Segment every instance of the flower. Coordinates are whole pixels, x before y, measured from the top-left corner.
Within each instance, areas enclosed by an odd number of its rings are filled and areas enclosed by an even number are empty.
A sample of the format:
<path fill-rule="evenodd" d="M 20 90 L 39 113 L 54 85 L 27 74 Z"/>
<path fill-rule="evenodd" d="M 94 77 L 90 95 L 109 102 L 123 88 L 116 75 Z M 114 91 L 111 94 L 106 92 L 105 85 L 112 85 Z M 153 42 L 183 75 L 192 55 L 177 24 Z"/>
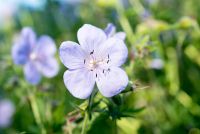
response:
<path fill-rule="evenodd" d="M 53 77 L 54 76 L 58 73 L 59 67 L 57 61 L 54 56 L 56 51 L 56 47 L 54 42 L 50 37 L 46 35 L 42 35 L 38 40 L 36 40 L 36 36 L 34 32 L 31 28 L 27 27 L 23 28 L 19 39 L 14 45 L 12 49 L 12 57 L 15 64 L 19 65 L 23 65 L 24 74 L 27 81 L 32 84 L 34 85 L 39 83 L 41 78 L 41 74 L 49 78 Z"/>
<path fill-rule="evenodd" d="M 123 32 L 117 32 L 116 34 L 116 28 L 112 23 L 108 23 L 108 24 L 104 31 L 108 38 L 111 37 L 115 37 L 120 39 L 124 41 L 126 36 L 127 35 Z"/>
<path fill-rule="evenodd" d="M 164 64 L 162 59 L 156 58 L 152 60 L 149 66 L 151 67 L 149 68 L 156 69 L 158 70 L 163 68 L 163 64 Z"/>
<path fill-rule="evenodd" d="M 128 83 L 128 78 L 126 73 L 120 67 L 126 60 L 128 54 L 128 50 L 122 39 L 115 37 L 110 37 L 108 38 L 104 31 L 94 26 L 88 24 L 84 24 L 78 31 L 77 35 L 80 45 L 74 42 L 68 41 L 63 42 L 60 47 L 60 58 L 62 62 L 69 70 L 66 71 L 63 76 L 65 85 L 71 94 L 76 97 L 81 99 L 85 99 L 89 97 L 92 92 L 96 82 L 98 88 L 101 94 L 106 97 L 111 97 L 119 93 L 124 90 Z"/>
<path fill-rule="evenodd" d="M 11 118 L 15 110 L 15 109 L 11 101 L 7 100 L 1 100 L 0 103 L 0 128 L 3 128 L 8 126 L 8 124 L 9 126 L 11 122 Z"/>

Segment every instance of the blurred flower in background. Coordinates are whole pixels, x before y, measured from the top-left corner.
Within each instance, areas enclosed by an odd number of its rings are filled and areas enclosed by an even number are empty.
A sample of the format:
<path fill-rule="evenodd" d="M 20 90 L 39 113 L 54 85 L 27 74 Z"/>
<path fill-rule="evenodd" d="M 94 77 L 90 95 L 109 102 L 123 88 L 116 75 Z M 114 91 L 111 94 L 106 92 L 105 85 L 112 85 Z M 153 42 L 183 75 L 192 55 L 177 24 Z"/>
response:
<path fill-rule="evenodd" d="M 7 99 L 3 100 L 0 100 L 0 128 L 8 127 L 11 123 L 12 119 L 12 115 L 14 114 L 15 109 L 13 104 L 10 100 L 6 100 Z"/>
<path fill-rule="evenodd" d="M 4 24 L 10 20 L 14 15 L 18 9 L 19 5 L 20 4 L 16 1 L 18 0 L 1 0 L 0 5 L 0 23 L 1 25 Z"/>
<path fill-rule="evenodd" d="M 39 83 L 41 78 L 41 74 L 49 78 L 54 76 L 58 73 L 59 67 L 57 62 L 54 56 L 56 52 L 56 46 L 54 42 L 49 36 L 45 35 L 41 36 L 38 40 L 36 40 L 36 36 L 34 32 L 31 28 L 25 27 L 27 28 L 23 28 L 20 36 L 18 41 L 16 42 L 15 43 L 12 49 L 12 57 L 15 64 L 19 65 L 23 65 L 24 72 L 26 80 L 30 83 L 34 85 Z"/>
<path fill-rule="evenodd" d="M 33 9 L 42 9 L 45 5 L 47 0 L 16 0 L 19 1 L 20 5 L 23 6 Z"/>
<path fill-rule="evenodd" d="M 85 0 L 59 0 L 57 1 L 64 2 L 71 4 L 78 4 L 84 1 Z"/>
<path fill-rule="evenodd" d="M 159 1 L 157 0 L 145 0 L 147 3 L 151 5 L 157 3 Z"/>
<path fill-rule="evenodd" d="M 21 9 L 21 7 L 24 7 L 32 9 L 42 9 L 44 6 L 46 2 L 46 0 L 1 0 L 0 3 L 0 25 L 1 23 L 0 27 L 1 27 L 7 23 L 11 23 L 12 17 L 14 17 Z"/>
<path fill-rule="evenodd" d="M 158 70 L 163 68 L 163 64 L 164 64 L 162 59 L 156 58 L 157 59 L 153 59 L 150 64 L 150 66 L 149 64 L 150 68 L 154 69 L 158 69 Z"/>

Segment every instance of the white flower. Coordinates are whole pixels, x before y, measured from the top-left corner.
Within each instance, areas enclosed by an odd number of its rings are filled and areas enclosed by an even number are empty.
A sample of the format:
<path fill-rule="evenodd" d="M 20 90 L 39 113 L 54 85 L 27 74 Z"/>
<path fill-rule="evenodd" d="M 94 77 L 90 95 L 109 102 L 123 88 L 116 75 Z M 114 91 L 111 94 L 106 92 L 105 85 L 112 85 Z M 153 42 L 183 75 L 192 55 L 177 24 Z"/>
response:
<path fill-rule="evenodd" d="M 68 41 L 62 43 L 60 47 L 60 58 L 63 64 L 69 69 L 64 74 L 64 81 L 65 85 L 71 94 L 76 97 L 81 99 L 85 99 L 89 97 L 93 90 L 96 81 L 96 83 L 98 88 L 102 95 L 106 97 L 111 97 L 119 93 L 124 90 L 128 83 L 128 78 L 126 73 L 120 67 L 126 60 L 128 53 L 127 48 L 123 40 L 116 37 L 112 37 L 108 38 L 104 31 L 98 28 L 88 24 L 84 24 L 78 31 L 78 40 L 80 45 L 74 42 Z"/>

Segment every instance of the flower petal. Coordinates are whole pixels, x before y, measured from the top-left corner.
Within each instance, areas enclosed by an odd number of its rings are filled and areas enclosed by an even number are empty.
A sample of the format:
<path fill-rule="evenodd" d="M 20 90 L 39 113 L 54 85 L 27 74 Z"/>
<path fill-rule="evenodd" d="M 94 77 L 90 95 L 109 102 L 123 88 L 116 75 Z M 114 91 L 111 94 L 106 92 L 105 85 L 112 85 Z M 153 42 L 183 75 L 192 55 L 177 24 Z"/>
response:
<path fill-rule="evenodd" d="M 95 80 L 94 76 L 92 72 L 85 69 L 78 69 L 76 70 L 69 70 L 64 73 L 64 81 L 65 85 L 69 91 L 73 96 L 81 99 L 85 99 L 89 97 L 91 94 L 93 90 L 95 84 Z"/>
<path fill-rule="evenodd" d="M 111 97 L 118 94 L 122 91 L 124 90 L 128 83 L 128 77 L 124 70 L 120 69 L 122 68 L 115 67 L 111 67 L 109 72 L 108 72 L 104 74 L 98 75 L 99 76 L 96 81 L 97 83 L 97 87 L 98 87 L 100 92 L 101 92 L 103 96 L 107 97 Z"/>
<path fill-rule="evenodd" d="M 22 65 L 26 63 L 28 61 L 29 57 L 30 49 L 31 49 L 29 45 L 22 43 L 18 43 L 20 44 L 15 44 L 12 48 L 12 58 L 15 64 Z"/>
<path fill-rule="evenodd" d="M 77 37 L 78 35 L 78 40 L 81 46 L 85 51 L 90 52 L 97 48 L 101 43 L 105 41 L 107 37 L 106 36 L 106 35 L 103 30 L 100 29 L 96 27 L 89 24 L 85 24 L 78 30 Z"/>
<path fill-rule="evenodd" d="M 36 42 L 36 35 L 34 31 L 33 32 L 32 28 L 28 27 L 26 27 L 22 29 L 21 36 L 21 42 L 23 42 L 27 45 L 30 45 L 31 48 L 33 48 Z"/>
<path fill-rule="evenodd" d="M 63 42 L 60 47 L 59 52 L 60 58 L 62 62 L 67 68 L 72 69 L 82 68 L 84 65 L 84 60 L 85 56 L 84 52 L 81 47 L 77 43 L 69 41 L 65 41 L 67 42 Z"/>
<path fill-rule="evenodd" d="M 104 32 L 106 33 L 107 37 L 111 37 L 115 32 L 116 31 L 116 27 L 111 23 L 109 23 L 105 29 Z"/>
<path fill-rule="evenodd" d="M 14 114 L 15 110 L 15 108 L 13 104 L 10 100 L 4 99 L 5 100 L 0 100 L 0 128 L 8 127 L 10 125 L 12 116 Z"/>
<path fill-rule="evenodd" d="M 53 40 L 53 39 L 46 35 L 41 36 L 38 40 L 37 45 L 35 52 L 36 50 L 40 56 L 41 54 L 45 56 L 51 56 L 55 54 L 56 50 L 56 46 L 54 41 Z"/>
<path fill-rule="evenodd" d="M 29 55 L 34 44 L 35 44 L 36 36 L 34 32 L 31 28 L 27 27 L 25 28 L 23 28 L 19 38 L 17 42 L 16 42 L 12 48 L 12 57 L 15 64 L 17 64 L 22 65 L 26 63 L 29 58 Z"/>
<path fill-rule="evenodd" d="M 119 39 L 120 39 L 124 41 L 126 37 L 126 33 L 124 32 L 118 32 L 112 36 Z"/>
<path fill-rule="evenodd" d="M 120 39 L 112 37 L 112 38 L 107 39 L 101 47 L 100 50 L 99 55 L 104 56 L 105 59 L 109 54 L 109 60 L 110 58 L 109 64 L 112 65 L 116 66 L 120 66 L 126 61 L 128 54 L 128 50 L 124 42 Z"/>
<path fill-rule="evenodd" d="M 24 67 L 24 73 L 26 80 L 30 83 L 34 85 L 36 85 L 40 82 L 41 76 L 34 63 L 28 62 Z"/>
<path fill-rule="evenodd" d="M 39 62 L 38 60 L 36 65 L 39 71 L 45 76 L 49 78 L 53 77 L 57 74 L 59 70 L 59 66 L 57 60 L 53 57 L 49 57 L 47 58 L 40 61 Z"/>

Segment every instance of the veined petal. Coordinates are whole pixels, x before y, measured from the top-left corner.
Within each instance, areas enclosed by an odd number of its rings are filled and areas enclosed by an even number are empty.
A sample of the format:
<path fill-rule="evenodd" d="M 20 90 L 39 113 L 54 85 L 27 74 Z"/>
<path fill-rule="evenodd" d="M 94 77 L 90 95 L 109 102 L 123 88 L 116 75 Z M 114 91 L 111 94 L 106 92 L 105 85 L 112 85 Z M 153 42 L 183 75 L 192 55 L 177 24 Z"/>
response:
<path fill-rule="evenodd" d="M 120 39 L 124 41 L 126 37 L 126 33 L 124 32 L 118 32 L 112 36 L 115 38 L 116 38 Z"/>
<path fill-rule="evenodd" d="M 106 35 L 103 30 L 100 30 L 102 29 L 96 27 L 89 24 L 85 24 L 78 30 L 77 37 L 78 35 L 78 40 L 81 46 L 84 50 L 88 52 L 92 52 L 94 49 L 98 48 L 101 43 L 105 41 L 107 37 L 106 36 Z"/>
<path fill-rule="evenodd" d="M 37 61 L 36 64 L 37 67 L 40 72 L 45 76 L 49 78 L 53 77 L 57 74 L 59 70 L 59 66 L 57 60 L 53 57 L 49 57 L 40 61 Z"/>
<path fill-rule="evenodd" d="M 99 75 L 99 79 L 98 77 L 96 81 L 97 82 L 97 86 L 99 89 L 99 90 L 103 96 L 107 97 L 111 97 L 118 94 L 122 91 L 124 90 L 128 83 L 128 77 L 124 70 L 120 69 L 122 68 L 116 67 L 111 67 L 109 72 L 108 72 L 104 74 Z"/>
<path fill-rule="evenodd" d="M 80 45 L 74 42 L 68 41 L 64 42 L 63 42 L 60 47 L 59 52 L 60 57 L 61 61 L 67 68 L 72 69 L 82 68 L 84 66 L 84 62 L 85 54 Z"/>
<path fill-rule="evenodd" d="M 28 62 L 24 67 L 24 73 L 26 80 L 30 83 L 34 85 L 38 84 L 40 82 L 41 76 L 34 63 Z"/>
<path fill-rule="evenodd" d="M 108 56 L 109 54 L 109 64 L 114 66 L 120 66 L 126 61 L 128 54 L 128 50 L 124 42 L 120 39 L 112 37 L 112 38 L 107 39 L 101 47 L 100 50 L 100 55 L 104 56 L 104 58 Z"/>
<path fill-rule="evenodd" d="M 76 97 L 80 99 L 84 99 L 88 98 L 91 94 L 93 90 L 95 82 L 95 80 L 94 76 L 92 72 L 85 69 L 79 69 L 75 70 L 67 70 L 64 74 L 64 81 L 65 85 L 71 94 L 75 97 Z"/>
<path fill-rule="evenodd" d="M 54 41 L 53 40 L 53 39 L 46 35 L 41 36 L 38 40 L 37 45 L 35 49 L 36 52 L 40 55 L 44 55 L 45 57 L 52 56 L 55 54 L 56 50 L 56 46 Z"/>

